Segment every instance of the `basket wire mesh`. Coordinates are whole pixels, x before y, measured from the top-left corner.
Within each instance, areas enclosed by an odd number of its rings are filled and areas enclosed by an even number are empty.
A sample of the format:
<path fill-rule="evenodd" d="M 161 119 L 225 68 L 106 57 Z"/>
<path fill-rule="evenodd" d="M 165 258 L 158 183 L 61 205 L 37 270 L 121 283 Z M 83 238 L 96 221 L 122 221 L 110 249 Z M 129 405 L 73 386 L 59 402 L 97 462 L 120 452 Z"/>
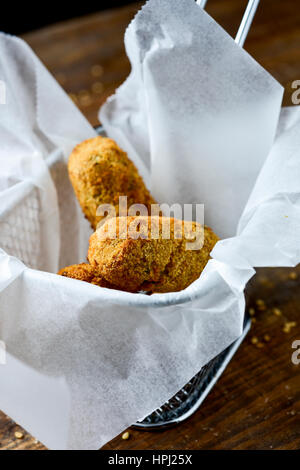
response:
<path fill-rule="evenodd" d="M 242 335 L 231 345 L 207 364 L 175 395 L 161 407 L 157 409 L 144 419 L 133 426 L 136 428 L 147 430 L 156 430 L 173 426 L 182 422 L 190 417 L 200 406 L 221 375 L 239 347 L 251 327 L 251 321 L 249 316 L 245 316 L 244 327 Z"/>

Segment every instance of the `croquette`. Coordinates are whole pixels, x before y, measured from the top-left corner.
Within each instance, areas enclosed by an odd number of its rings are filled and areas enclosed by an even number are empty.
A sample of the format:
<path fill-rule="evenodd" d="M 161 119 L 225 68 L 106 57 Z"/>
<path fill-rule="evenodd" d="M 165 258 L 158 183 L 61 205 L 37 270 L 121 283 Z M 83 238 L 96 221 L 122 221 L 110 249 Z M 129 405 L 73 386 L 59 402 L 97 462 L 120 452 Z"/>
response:
<path fill-rule="evenodd" d="M 160 216 L 150 217 L 134 216 L 136 217 L 117 217 L 106 220 L 90 238 L 88 257 L 90 265 L 96 268 L 100 274 L 105 280 L 119 289 L 131 292 L 163 293 L 183 290 L 199 277 L 210 257 L 210 252 L 219 239 L 210 228 L 191 221 L 184 221 Z"/>
<path fill-rule="evenodd" d="M 96 268 L 86 263 L 82 263 L 80 264 L 72 265 L 64 268 L 59 271 L 58 274 L 59 275 L 83 281 L 102 287 L 111 288 L 115 288 L 102 277 Z"/>
<path fill-rule="evenodd" d="M 86 217 L 89 221 L 93 229 L 96 230 L 98 222 L 104 217 L 96 214 L 99 205 L 110 204 L 114 206 L 116 212 L 114 215 L 119 216 L 119 196 L 127 196 L 127 206 L 129 207 L 133 204 L 144 204 L 150 213 L 151 204 L 155 202 L 145 185 L 134 164 L 128 157 L 112 139 L 99 136 L 87 140 L 76 146 L 69 157 L 68 166 L 69 176 L 77 198 Z"/>

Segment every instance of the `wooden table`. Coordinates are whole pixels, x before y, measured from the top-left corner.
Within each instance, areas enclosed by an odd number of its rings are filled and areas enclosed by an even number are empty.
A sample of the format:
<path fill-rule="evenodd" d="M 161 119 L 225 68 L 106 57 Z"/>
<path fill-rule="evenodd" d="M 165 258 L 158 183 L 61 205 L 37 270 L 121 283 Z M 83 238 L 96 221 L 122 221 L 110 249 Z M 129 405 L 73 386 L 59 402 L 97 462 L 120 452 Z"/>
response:
<path fill-rule="evenodd" d="M 122 440 L 120 436 L 106 445 L 105 449 L 300 449 L 300 365 L 293 365 L 291 358 L 293 341 L 300 338 L 300 266 L 296 269 L 261 269 L 247 288 L 248 308 L 255 314 L 252 329 L 220 380 L 199 410 L 186 422 L 172 429 L 156 433 L 130 430 L 130 440 Z M 23 36 L 74 100 L 93 125 L 97 125 L 97 112 L 100 105 L 128 75 L 130 67 L 124 51 L 123 36 L 126 27 L 140 4 L 134 4 L 130 6 L 70 21 L 27 34 Z M 259 8 L 245 47 L 285 88 L 284 105 L 291 105 L 292 81 L 300 78 L 300 11 L 294 0 L 263 0 Z M 208 0 L 207 10 L 231 35 L 236 32 L 246 1 L 234 0 Z M 0 412 L 0 449 L 43 449 L 43 446 L 22 430 L 24 434 L 22 439 L 17 439 L 14 433 L 21 428 Z"/>

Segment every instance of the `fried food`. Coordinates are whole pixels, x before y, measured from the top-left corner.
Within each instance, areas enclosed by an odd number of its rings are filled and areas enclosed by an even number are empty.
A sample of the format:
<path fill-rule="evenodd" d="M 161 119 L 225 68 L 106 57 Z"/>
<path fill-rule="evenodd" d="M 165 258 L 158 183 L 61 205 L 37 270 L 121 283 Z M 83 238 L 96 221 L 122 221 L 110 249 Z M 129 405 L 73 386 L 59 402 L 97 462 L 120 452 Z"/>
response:
<path fill-rule="evenodd" d="M 179 291 L 185 288 L 198 278 L 210 258 L 210 253 L 218 239 L 211 229 L 192 222 L 185 222 L 175 219 L 159 216 L 150 217 L 146 216 L 120 217 L 119 196 L 127 196 L 127 207 L 136 204 L 144 204 L 151 214 L 151 205 L 156 203 L 147 189 L 134 164 L 112 139 L 99 136 L 85 141 L 75 147 L 69 158 L 68 167 L 70 179 L 79 202 L 85 215 L 94 229 L 98 228 L 91 237 L 88 255 L 89 264 L 74 265 L 64 268 L 58 274 L 85 281 L 99 286 L 134 292 L 144 291 L 150 293 Z M 106 219 L 104 213 L 96 213 L 100 205 L 111 205 L 115 210 Z"/>
<path fill-rule="evenodd" d="M 150 214 L 150 207 L 155 201 L 150 194 L 145 185 L 134 164 L 113 140 L 99 136 L 83 142 L 76 146 L 70 156 L 68 164 L 69 176 L 77 198 L 87 219 L 89 220 L 94 231 L 102 217 L 96 215 L 98 206 L 104 204 L 112 204 L 116 210 L 116 216 L 119 216 L 119 196 L 127 196 L 127 204 L 129 208 L 133 204 L 145 204 Z"/>
<path fill-rule="evenodd" d="M 210 258 L 210 253 L 218 238 L 209 227 L 204 227 L 194 222 L 185 222 L 175 219 L 164 217 L 120 217 L 108 219 L 90 238 L 88 257 L 90 264 L 98 270 L 101 276 L 117 288 L 131 292 L 145 291 L 149 293 L 159 293 L 179 291 L 185 288 L 198 278 Z M 152 238 L 154 233 L 157 238 Z M 170 227 L 168 234 L 168 222 Z"/>
<path fill-rule="evenodd" d="M 86 263 L 82 263 L 80 264 L 72 265 L 64 268 L 59 271 L 58 274 L 59 275 L 83 281 L 102 287 L 111 288 L 115 288 L 102 277 L 96 268 Z"/>

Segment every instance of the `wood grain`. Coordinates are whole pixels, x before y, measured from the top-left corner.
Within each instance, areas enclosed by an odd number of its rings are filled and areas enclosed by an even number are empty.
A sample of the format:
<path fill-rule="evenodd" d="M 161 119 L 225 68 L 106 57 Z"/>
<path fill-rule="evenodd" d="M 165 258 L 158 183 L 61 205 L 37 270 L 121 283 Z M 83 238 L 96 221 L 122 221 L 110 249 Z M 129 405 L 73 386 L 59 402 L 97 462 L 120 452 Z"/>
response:
<path fill-rule="evenodd" d="M 131 430 L 129 440 L 122 440 L 120 435 L 104 447 L 108 449 L 300 449 L 300 365 L 293 365 L 291 360 L 293 340 L 300 339 L 300 267 L 293 269 L 260 269 L 247 288 L 247 308 L 255 308 L 255 318 L 251 331 L 221 378 L 199 410 L 186 422 L 177 427 L 160 432 L 147 432 Z M 24 38 L 72 97 L 89 120 L 94 126 L 98 123 L 97 112 L 100 105 L 124 80 L 131 69 L 124 51 L 123 36 L 127 25 L 139 7 L 138 3 L 130 6 L 69 21 L 27 34 Z M 264 0 L 260 5 L 245 46 L 246 50 L 285 87 L 284 104 L 291 106 L 292 82 L 300 77 L 300 11 L 294 0 Z M 207 10 L 232 36 L 236 31 L 247 1 L 231 0 L 208 0 Z M 26 432 L 21 440 L 15 438 L 14 433 L 21 428 L 0 412 L 0 449 L 44 449 Z M 294 320 L 297 324 L 286 333 L 285 323 Z M 256 303 L 258 299 L 264 300 L 266 307 L 258 307 Z M 273 312 L 274 307 L 281 311 L 280 317 Z"/>

